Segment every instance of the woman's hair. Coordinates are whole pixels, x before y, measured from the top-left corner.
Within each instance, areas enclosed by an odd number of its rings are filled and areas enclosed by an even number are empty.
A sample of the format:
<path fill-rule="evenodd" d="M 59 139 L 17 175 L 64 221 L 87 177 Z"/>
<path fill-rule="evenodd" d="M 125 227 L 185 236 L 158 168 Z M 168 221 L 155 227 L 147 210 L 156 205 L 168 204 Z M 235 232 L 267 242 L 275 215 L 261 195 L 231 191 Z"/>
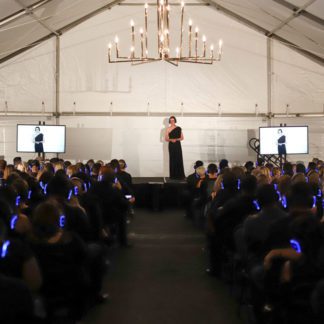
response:
<path fill-rule="evenodd" d="M 40 132 L 40 127 L 36 126 L 38 127 L 35 127 L 35 131 L 38 129 Z"/>
<path fill-rule="evenodd" d="M 302 173 L 296 173 L 291 179 L 291 181 L 292 185 L 299 182 L 306 182 L 306 179 L 304 174 Z"/>
<path fill-rule="evenodd" d="M 262 174 L 266 176 L 268 180 L 268 184 L 271 180 L 271 173 L 269 168 L 265 166 L 261 166 L 263 167 L 260 167 L 260 174 Z"/>
<path fill-rule="evenodd" d="M 277 132 L 280 133 L 278 132 L 282 133 L 283 132 L 282 129 L 279 128 Z"/>
<path fill-rule="evenodd" d="M 120 169 L 125 169 L 127 166 L 126 161 L 124 159 L 120 159 L 119 161 Z"/>
<path fill-rule="evenodd" d="M 10 175 L 11 174 L 14 172 L 15 172 L 15 170 L 14 165 L 10 164 L 6 166 L 4 170 L 3 178 L 6 180 Z"/>
<path fill-rule="evenodd" d="M 169 119 L 169 124 L 171 121 L 171 119 L 174 119 L 175 123 L 177 123 L 177 120 L 175 116 L 170 116 Z"/>

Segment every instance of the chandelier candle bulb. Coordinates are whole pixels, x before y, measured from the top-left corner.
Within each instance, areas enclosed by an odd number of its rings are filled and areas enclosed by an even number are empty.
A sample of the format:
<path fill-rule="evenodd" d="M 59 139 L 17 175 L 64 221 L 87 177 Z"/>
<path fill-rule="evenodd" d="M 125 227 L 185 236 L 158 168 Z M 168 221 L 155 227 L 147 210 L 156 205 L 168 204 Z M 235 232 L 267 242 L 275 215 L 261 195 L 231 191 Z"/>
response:
<path fill-rule="evenodd" d="M 198 54 L 198 32 L 199 30 L 197 26 L 195 29 L 195 54 L 197 60 Z"/>
<path fill-rule="evenodd" d="M 111 51 L 112 45 L 110 42 L 108 45 L 108 57 L 109 63 L 111 60 Z"/>
<path fill-rule="evenodd" d="M 134 26 L 134 22 L 132 19 L 130 23 L 131 25 L 131 33 L 132 43 L 132 47 L 135 47 L 135 33 Z"/>
<path fill-rule="evenodd" d="M 143 32 L 143 28 L 140 28 L 140 32 L 141 44 L 141 58 L 143 58 L 144 54 L 143 56 L 144 52 L 144 39 Z"/>
<path fill-rule="evenodd" d="M 191 53 L 192 41 L 192 20 L 189 20 L 189 24 L 188 22 L 189 28 L 189 58 L 191 57 Z"/>
<path fill-rule="evenodd" d="M 176 57 L 180 59 L 180 52 L 178 46 L 176 49 Z"/>
<path fill-rule="evenodd" d="M 148 5 L 146 2 L 144 6 L 145 12 L 145 27 L 144 25 L 145 31 L 145 45 L 146 59 L 147 57 L 148 44 L 147 31 L 147 26 L 148 22 L 147 24 L 148 18 Z"/>
<path fill-rule="evenodd" d="M 219 60 L 221 58 L 222 52 L 222 50 L 223 42 L 221 38 L 219 41 L 219 47 L 218 52 Z"/>
<path fill-rule="evenodd" d="M 183 27 L 184 11 L 184 3 L 182 0 L 181 5 L 181 20 L 180 37 L 180 57 L 182 57 L 182 52 L 183 36 Z"/>
<path fill-rule="evenodd" d="M 205 59 L 206 55 L 206 37 L 204 34 L 202 38 L 203 44 L 203 56 Z"/>
<path fill-rule="evenodd" d="M 132 45 L 130 49 L 131 55 L 131 59 L 134 59 L 135 49 Z"/>
<path fill-rule="evenodd" d="M 119 41 L 118 36 L 115 36 L 115 41 L 116 55 L 117 59 L 119 56 L 119 52 L 118 43 Z"/>
<path fill-rule="evenodd" d="M 210 47 L 210 54 L 211 60 L 213 60 L 214 52 L 214 47 L 212 44 Z"/>

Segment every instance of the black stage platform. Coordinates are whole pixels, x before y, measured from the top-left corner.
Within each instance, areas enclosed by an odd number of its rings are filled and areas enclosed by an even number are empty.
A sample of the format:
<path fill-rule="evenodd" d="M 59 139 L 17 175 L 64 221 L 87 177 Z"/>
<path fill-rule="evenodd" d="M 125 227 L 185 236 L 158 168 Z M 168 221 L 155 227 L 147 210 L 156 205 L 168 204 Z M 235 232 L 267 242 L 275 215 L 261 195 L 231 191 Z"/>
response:
<path fill-rule="evenodd" d="M 133 185 L 135 193 L 136 201 L 136 206 L 141 207 L 148 207 L 155 211 L 158 211 L 168 207 L 180 207 L 182 204 L 182 197 L 187 185 L 185 180 L 174 180 L 169 178 L 159 177 L 139 177 L 141 178 L 133 177 Z"/>

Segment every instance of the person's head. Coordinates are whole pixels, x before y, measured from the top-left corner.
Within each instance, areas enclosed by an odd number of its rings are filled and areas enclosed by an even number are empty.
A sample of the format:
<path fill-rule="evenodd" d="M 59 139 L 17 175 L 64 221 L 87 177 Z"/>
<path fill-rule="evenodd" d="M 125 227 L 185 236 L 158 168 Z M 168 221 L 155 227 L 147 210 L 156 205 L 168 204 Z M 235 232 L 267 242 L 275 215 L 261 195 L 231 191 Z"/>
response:
<path fill-rule="evenodd" d="M 231 168 L 232 173 L 233 172 L 237 179 L 241 179 L 242 180 L 245 176 L 245 169 L 243 167 L 239 166 L 235 166 Z"/>
<path fill-rule="evenodd" d="M 66 169 L 66 174 L 70 179 L 77 171 L 77 167 L 74 165 L 69 165 Z"/>
<path fill-rule="evenodd" d="M 38 127 L 35 127 L 35 131 L 36 133 L 40 133 L 40 127 L 36 126 Z"/>
<path fill-rule="evenodd" d="M 71 189 L 72 191 L 72 187 L 71 183 L 67 177 L 62 175 L 57 175 L 57 174 L 53 177 L 52 177 L 48 183 L 47 190 L 48 195 L 51 196 L 60 197 L 64 199 L 68 199 L 70 192 Z"/>
<path fill-rule="evenodd" d="M 197 160 L 194 164 L 194 168 L 195 170 L 199 167 L 203 166 L 204 165 L 203 161 Z"/>
<path fill-rule="evenodd" d="M 282 175 L 278 180 L 278 188 L 279 192 L 283 195 L 286 195 L 288 192 L 290 188 L 291 184 L 291 177 L 288 175 Z"/>
<path fill-rule="evenodd" d="M 244 177 L 241 182 L 241 188 L 242 192 L 246 194 L 254 196 L 253 195 L 255 194 L 257 187 L 257 181 L 256 177 L 255 177 L 251 175 L 248 175 Z"/>
<path fill-rule="evenodd" d="M 269 182 L 271 181 L 271 173 L 269 168 L 265 166 L 261 166 L 263 167 L 260 167 L 260 174 L 262 174 L 266 176 Z"/>
<path fill-rule="evenodd" d="M 21 204 L 27 201 L 28 197 L 28 191 L 29 189 L 27 181 L 26 181 L 21 178 L 17 178 L 12 182 L 11 186 L 16 192 L 18 197 L 19 195 L 20 197 L 19 203 Z"/>
<path fill-rule="evenodd" d="M 63 165 L 64 163 L 64 167 L 65 169 L 69 166 L 73 164 L 71 162 L 67 160 L 68 161 L 64 161 Z"/>
<path fill-rule="evenodd" d="M 226 189 L 230 191 L 236 191 L 237 189 L 237 179 L 235 175 L 232 171 L 227 171 L 229 172 L 224 172 L 223 177 L 223 181 L 222 179 L 224 189 Z"/>
<path fill-rule="evenodd" d="M 228 160 L 226 159 L 222 159 L 219 163 L 219 169 L 221 172 L 226 168 L 228 168 Z"/>
<path fill-rule="evenodd" d="M 11 211 L 11 213 L 17 209 L 16 203 L 17 193 L 15 189 L 11 186 L 6 186 L 4 187 L 0 187 L 0 199 L 1 199 L 6 202 L 9 206 Z M 0 210 L 1 212 L 1 207 Z"/>
<path fill-rule="evenodd" d="M 296 173 L 300 173 L 304 174 L 306 173 L 306 169 L 304 164 L 300 163 L 297 163 L 296 166 Z"/>
<path fill-rule="evenodd" d="M 99 175 L 99 171 L 101 167 L 101 164 L 97 163 L 95 163 L 91 169 L 90 173 L 92 177 L 97 177 Z"/>
<path fill-rule="evenodd" d="M 40 164 L 38 160 L 32 160 L 30 164 L 31 172 L 35 174 L 38 173 L 38 172 L 40 168 Z"/>
<path fill-rule="evenodd" d="M 283 174 L 291 176 L 293 176 L 294 172 L 293 171 L 293 165 L 289 162 L 285 162 L 283 165 Z"/>
<path fill-rule="evenodd" d="M 207 172 L 209 175 L 213 175 L 217 174 L 218 170 L 217 165 L 213 163 L 210 163 L 207 167 Z"/>
<path fill-rule="evenodd" d="M 308 172 L 312 171 L 316 171 L 317 164 L 314 162 L 309 162 L 308 167 Z"/>
<path fill-rule="evenodd" d="M 33 233 L 36 239 L 42 240 L 46 241 L 57 234 L 61 230 L 62 222 L 61 217 L 64 216 L 60 206 L 52 200 L 51 201 L 47 201 L 40 204 L 36 207 L 33 213 L 32 219 L 33 229 Z"/>
<path fill-rule="evenodd" d="M 309 258 L 317 257 L 319 248 L 321 248 L 323 240 L 323 235 L 320 222 L 316 216 L 309 211 L 300 212 L 297 211 L 290 213 L 291 218 L 293 219 L 289 227 L 289 231 L 292 239 L 297 241 L 300 244 L 301 252 Z"/>
<path fill-rule="evenodd" d="M 281 169 L 278 167 L 274 167 L 272 170 L 272 175 L 273 179 L 276 179 L 280 177 L 281 175 Z"/>
<path fill-rule="evenodd" d="M 126 161 L 123 159 L 121 159 L 118 161 L 119 163 L 120 168 L 122 171 L 126 169 L 127 167 Z"/>
<path fill-rule="evenodd" d="M 99 173 L 98 175 L 102 177 L 104 179 L 110 178 L 114 178 L 115 177 L 115 173 L 113 168 L 112 168 L 110 164 L 109 165 L 103 166 L 100 167 Z"/>
<path fill-rule="evenodd" d="M 4 170 L 3 177 L 6 180 L 14 171 L 15 173 L 15 169 L 13 165 L 10 164 L 6 166 Z"/>
<path fill-rule="evenodd" d="M 266 174 L 259 173 L 256 178 L 257 178 L 257 183 L 258 187 L 265 185 L 270 183 L 269 179 L 270 178 L 265 175 Z"/>
<path fill-rule="evenodd" d="M 22 163 L 22 158 L 20 157 L 16 157 L 13 159 L 13 163 L 16 168 L 17 168 L 18 165 Z"/>
<path fill-rule="evenodd" d="M 115 173 L 119 173 L 120 172 L 120 168 L 119 161 L 116 159 L 112 159 L 110 163 L 110 164 L 113 169 Z"/>
<path fill-rule="evenodd" d="M 264 160 L 263 158 L 259 157 L 258 156 L 256 163 L 257 166 L 259 167 L 263 166 L 265 161 Z"/>
<path fill-rule="evenodd" d="M 302 182 L 306 182 L 306 179 L 304 174 L 302 173 L 297 173 L 291 178 L 291 182 L 293 186 L 295 183 Z"/>
<path fill-rule="evenodd" d="M 269 184 L 264 184 L 266 185 L 263 185 L 258 188 L 256 196 L 262 208 L 273 206 L 278 202 L 278 195 L 273 185 Z"/>
<path fill-rule="evenodd" d="M 1 176 L 2 176 L 5 169 L 7 165 L 7 164 L 6 160 L 2 159 L 0 161 L 0 170 Z"/>
<path fill-rule="evenodd" d="M 277 132 L 279 135 L 283 133 L 282 129 L 279 128 Z"/>
<path fill-rule="evenodd" d="M 169 124 L 172 126 L 176 124 L 177 122 L 177 120 L 175 116 L 170 116 L 169 119 Z"/>
<path fill-rule="evenodd" d="M 250 174 L 251 174 L 252 171 L 254 167 L 254 163 L 251 161 L 247 161 L 244 166 L 246 170 L 247 173 Z"/>
<path fill-rule="evenodd" d="M 308 183 L 304 182 L 298 182 L 291 186 L 291 187 L 287 195 L 288 206 L 290 211 L 299 210 L 310 210 L 313 206 L 314 201 L 313 198 L 313 193 L 312 188 Z"/>

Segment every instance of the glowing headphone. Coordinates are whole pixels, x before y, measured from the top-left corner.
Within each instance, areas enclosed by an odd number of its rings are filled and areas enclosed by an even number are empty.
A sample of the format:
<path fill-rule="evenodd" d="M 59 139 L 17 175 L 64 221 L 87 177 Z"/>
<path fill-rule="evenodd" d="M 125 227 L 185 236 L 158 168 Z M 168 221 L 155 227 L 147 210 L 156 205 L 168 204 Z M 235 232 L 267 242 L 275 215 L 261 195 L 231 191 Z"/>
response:
<path fill-rule="evenodd" d="M 1 258 L 5 258 L 8 252 L 8 248 L 10 244 L 10 241 L 8 240 L 6 241 L 4 241 L 1 248 Z"/>
<path fill-rule="evenodd" d="M 59 219 L 59 226 L 60 228 L 64 228 L 65 226 L 66 219 L 65 215 L 61 215 Z"/>
<path fill-rule="evenodd" d="M 16 224 L 18 220 L 18 216 L 19 215 L 15 214 L 11 216 L 10 221 L 10 229 L 13 230 L 15 229 Z"/>

